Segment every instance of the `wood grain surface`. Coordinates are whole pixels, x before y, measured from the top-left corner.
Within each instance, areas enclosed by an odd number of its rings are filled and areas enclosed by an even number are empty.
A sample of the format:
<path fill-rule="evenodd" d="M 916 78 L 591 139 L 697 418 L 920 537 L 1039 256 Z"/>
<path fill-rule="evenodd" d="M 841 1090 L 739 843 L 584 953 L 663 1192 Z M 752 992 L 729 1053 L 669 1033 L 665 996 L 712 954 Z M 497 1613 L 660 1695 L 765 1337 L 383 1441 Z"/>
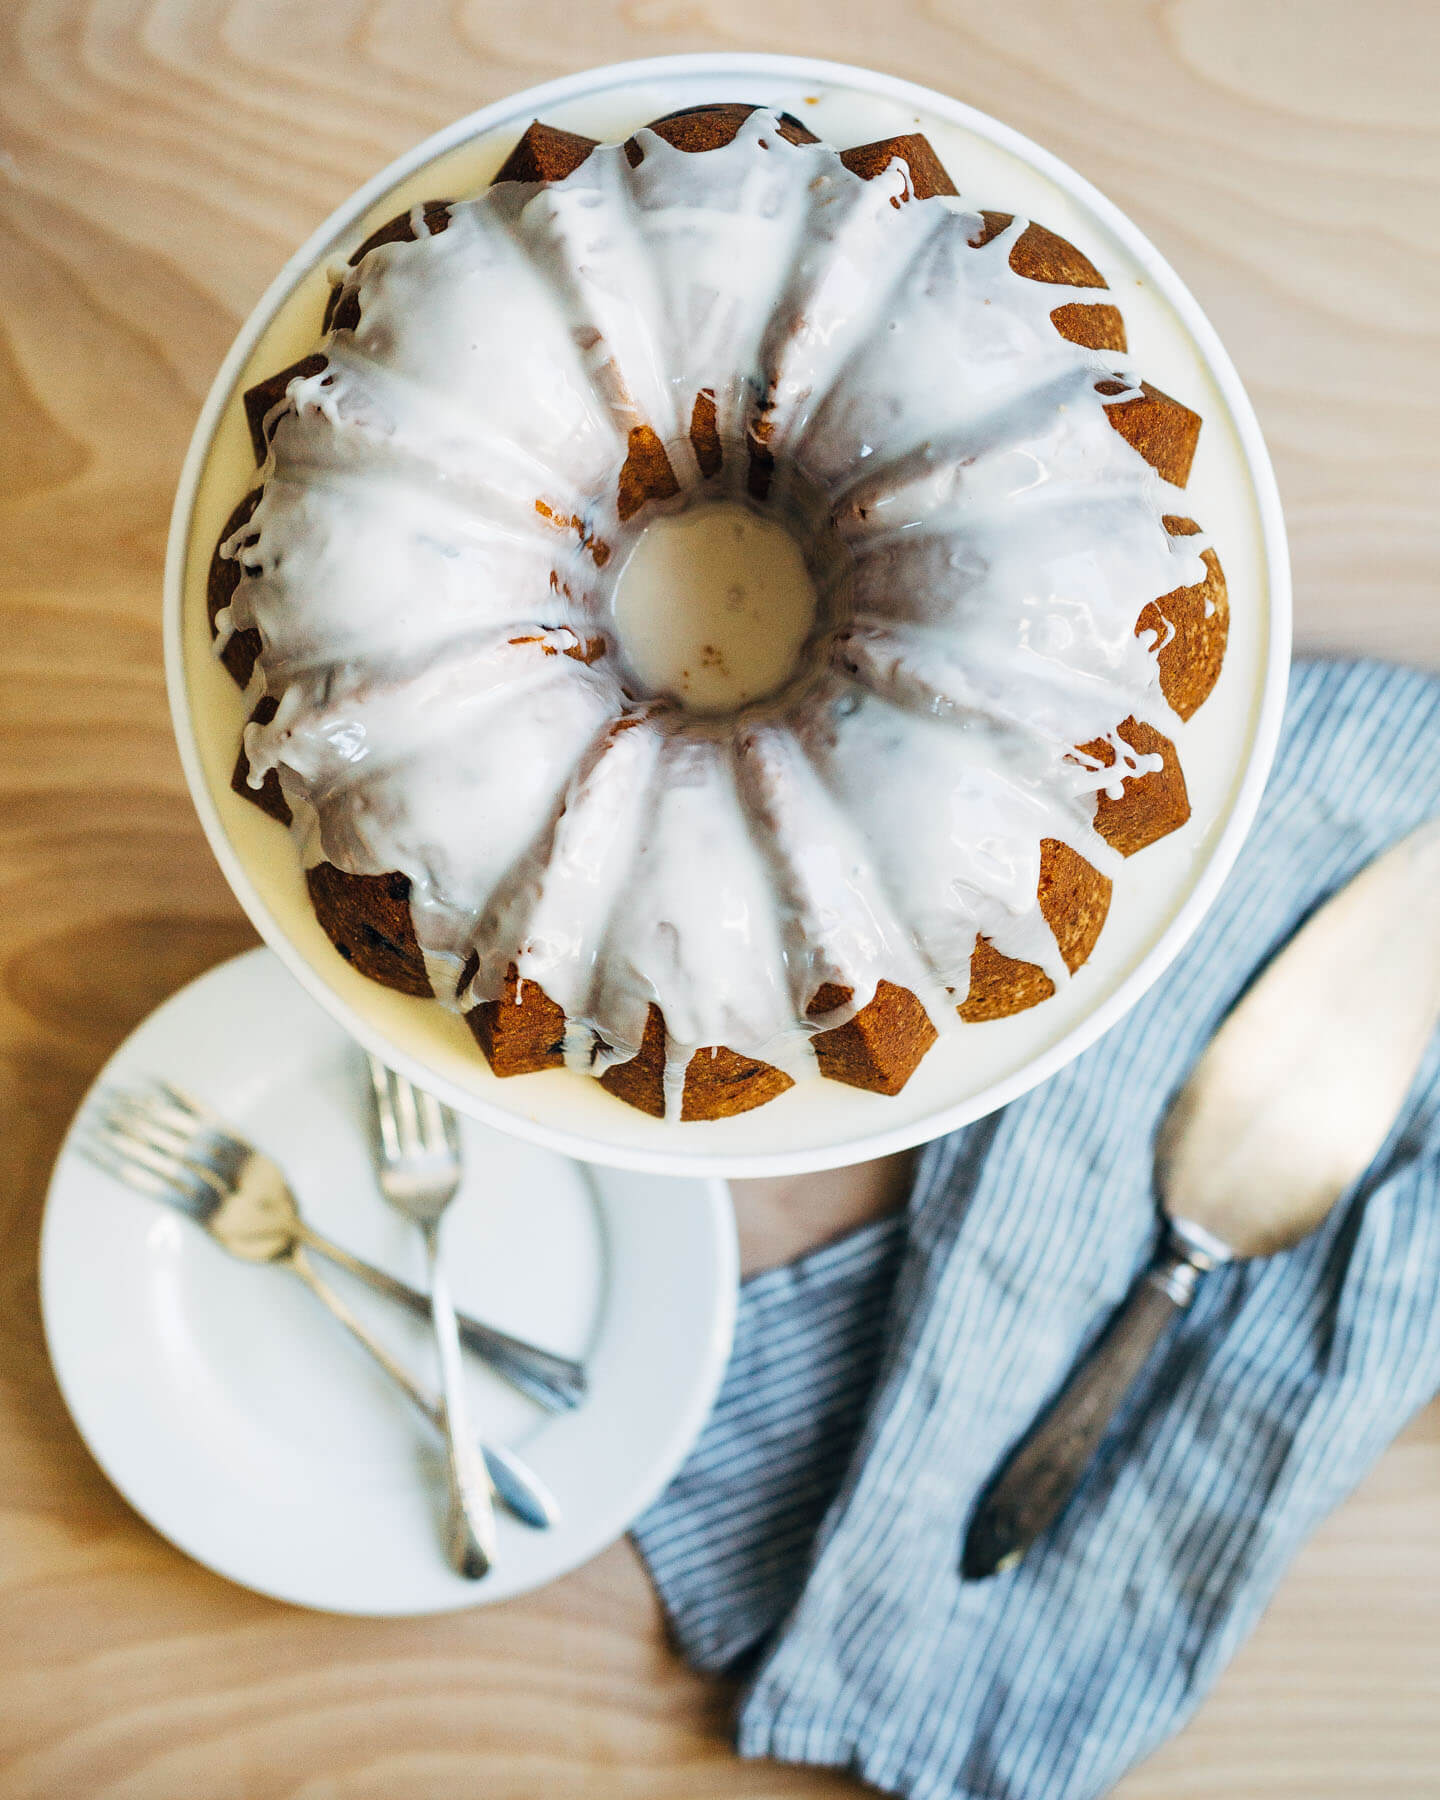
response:
<path fill-rule="evenodd" d="M 606 60 L 711 47 L 814 52 L 915 77 L 977 103 L 1058 151 L 1138 219 L 1209 309 L 1254 396 L 1277 463 L 1292 535 L 1301 644 L 1440 665 L 1437 547 L 1436 177 L 1440 9 L 1411 0 L 796 0 L 525 0 L 8 0 L 0 9 L 0 605 L 0 1023 L 4 1114 L 0 1169 L 0 1794 L 7 1800 L 474 1800 L 642 1800 L 858 1793 L 847 1778 L 737 1762 L 726 1744 L 727 1690 L 688 1674 L 668 1650 L 641 1568 L 625 1545 L 538 1597 L 465 1617 L 382 1623 L 315 1617 L 252 1597 L 191 1565 L 131 1514 L 87 1457 L 65 1415 L 43 1352 L 34 1269 L 43 1186 L 67 1118 L 105 1055 L 163 995 L 253 938 L 202 842 L 172 748 L 161 675 L 158 596 L 168 508 L 197 406 L 236 328 L 286 255 L 358 182 L 433 128 L 509 90 Z M 1305 1551 L 1263 1624 L 1190 1730 L 1122 1785 L 1123 1800 L 1331 1800 L 1440 1794 L 1440 1414 L 1432 1408 Z M 824 1215 L 774 1191 L 745 1198 L 752 1262 L 792 1251 L 873 1198 L 856 1189 Z"/>

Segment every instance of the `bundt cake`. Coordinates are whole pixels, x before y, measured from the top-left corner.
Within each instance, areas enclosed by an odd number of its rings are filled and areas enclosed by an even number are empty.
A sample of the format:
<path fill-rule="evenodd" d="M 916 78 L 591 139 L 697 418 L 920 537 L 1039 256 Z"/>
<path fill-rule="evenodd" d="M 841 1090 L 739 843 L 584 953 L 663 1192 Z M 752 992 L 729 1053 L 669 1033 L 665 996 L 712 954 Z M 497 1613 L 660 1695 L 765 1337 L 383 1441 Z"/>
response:
<path fill-rule="evenodd" d="M 316 915 L 341 957 L 374 981 L 460 1009 L 496 1075 L 583 1069 L 620 1101 L 675 1120 L 714 1119 L 761 1105 L 809 1076 L 894 1095 L 936 1038 L 1043 1002 L 1092 954 L 1121 862 L 1187 820 L 1186 786 L 1170 733 L 1204 701 L 1221 669 L 1228 610 L 1219 559 L 1181 503 L 1201 419 L 1126 368 L 1124 324 L 1100 273 L 1076 247 L 1032 221 L 968 208 L 923 135 L 834 150 L 786 113 L 718 104 L 666 116 L 614 146 L 534 122 L 480 197 L 419 204 L 360 243 L 330 295 L 317 351 L 244 395 L 259 472 L 227 523 L 210 568 L 209 607 L 218 655 L 254 700 L 234 784 L 296 835 Z M 615 577 L 652 521 L 718 501 L 779 519 L 799 543 L 816 592 L 814 624 L 785 682 L 729 712 L 698 712 L 637 682 L 615 626 Z"/>

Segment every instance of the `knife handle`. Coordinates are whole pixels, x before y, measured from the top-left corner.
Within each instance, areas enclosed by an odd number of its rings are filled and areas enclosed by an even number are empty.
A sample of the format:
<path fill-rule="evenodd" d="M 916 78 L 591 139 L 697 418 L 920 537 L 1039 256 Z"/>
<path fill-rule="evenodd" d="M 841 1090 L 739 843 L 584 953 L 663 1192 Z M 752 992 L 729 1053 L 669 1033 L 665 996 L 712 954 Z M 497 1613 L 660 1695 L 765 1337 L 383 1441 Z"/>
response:
<path fill-rule="evenodd" d="M 1091 1459 L 1110 1420 L 1171 1319 L 1190 1305 L 1205 1265 L 1192 1259 L 1173 1239 L 1135 1285 L 1096 1345 L 1072 1374 L 1059 1395 L 995 1475 L 979 1499 L 965 1537 L 960 1573 L 967 1579 L 980 1579 L 1011 1567 L 1062 1512 Z"/>

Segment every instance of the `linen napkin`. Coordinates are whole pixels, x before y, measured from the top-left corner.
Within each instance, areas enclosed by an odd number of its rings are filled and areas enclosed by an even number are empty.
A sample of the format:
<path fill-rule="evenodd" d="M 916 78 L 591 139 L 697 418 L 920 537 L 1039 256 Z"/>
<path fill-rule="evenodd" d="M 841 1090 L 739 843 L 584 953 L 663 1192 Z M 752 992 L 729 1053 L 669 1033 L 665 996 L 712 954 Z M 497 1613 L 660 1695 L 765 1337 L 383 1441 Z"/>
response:
<path fill-rule="evenodd" d="M 702 1669 L 751 1668 L 737 1718 L 743 1755 L 840 1767 L 908 1800 L 1090 1800 L 1184 1723 L 1256 1620 L 1307 1533 L 1354 1487 L 1398 1429 L 1440 1389 L 1440 1044 L 1432 1051 L 1386 1147 L 1321 1230 L 1290 1252 L 1212 1272 L 1191 1311 L 1176 1320 L 1121 1410 L 1065 1515 L 1014 1570 L 974 1584 L 957 1573 L 962 1533 L 979 1491 L 1091 1343 L 1155 1246 L 1152 1145 L 1164 1107 L 1253 973 L 1321 900 L 1403 833 L 1440 809 L 1440 682 L 1370 662 L 1297 667 L 1279 756 L 1254 830 L 1213 910 L 1176 964 L 1117 1028 L 1039 1090 L 923 1151 L 908 1211 L 745 1285 L 732 1363 L 712 1419 L 684 1470 L 635 1531 L 683 1651 Z"/>

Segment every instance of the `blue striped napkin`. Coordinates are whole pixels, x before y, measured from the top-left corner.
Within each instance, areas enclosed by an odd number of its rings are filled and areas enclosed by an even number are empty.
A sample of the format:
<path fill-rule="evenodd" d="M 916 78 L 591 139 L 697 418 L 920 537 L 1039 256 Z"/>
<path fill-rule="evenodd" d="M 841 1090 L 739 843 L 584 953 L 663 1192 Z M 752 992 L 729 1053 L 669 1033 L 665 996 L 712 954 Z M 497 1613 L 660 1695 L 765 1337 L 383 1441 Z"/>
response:
<path fill-rule="evenodd" d="M 1281 751 L 1256 828 L 1210 916 L 1170 972 L 1114 1031 L 1044 1087 L 923 1152 L 908 1212 L 746 1284 L 732 1363 L 712 1419 L 687 1466 L 635 1532 L 682 1648 L 702 1669 L 749 1668 L 737 1725 L 743 1755 L 840 1767 L 908 1800 L 1090 1800 L 1183 1724 L 1255 1622 L 1305 1535 L 1349 1492 L 1408 1418 L 1440 1389 L 1440 1044 L 1376 1163 L 1321 1230 L 1294 1251 L 1210 1275 L 1192 1312 L 1176 1321 L 1113 1425 L 1067 1514 L 1016 1569 L 978 1584 L 957 1576 L 962 1529 L 979 1490 L 1091 1342 L 1155 1245 L 1151 1146 L 1165 1104 L 1249 978 L 1319 900 L 1440 805 L 1440 683 L 1415 672 L 1371 664 L 1314 663 L 1296 670 Z"/>

